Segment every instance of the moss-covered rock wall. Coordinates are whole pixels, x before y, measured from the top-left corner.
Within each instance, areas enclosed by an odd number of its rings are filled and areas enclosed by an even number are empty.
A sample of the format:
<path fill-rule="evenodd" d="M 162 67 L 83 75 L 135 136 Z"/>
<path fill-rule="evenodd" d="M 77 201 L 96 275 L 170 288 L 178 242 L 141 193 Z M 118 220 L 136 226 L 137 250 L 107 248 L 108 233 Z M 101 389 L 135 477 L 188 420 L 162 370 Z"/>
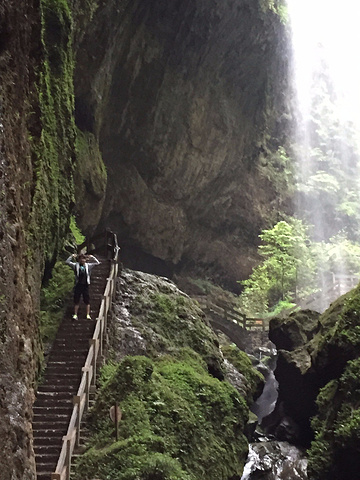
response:
<path fill-rule="evenodd" d="M 97 141 L 93 133 L 87 132 L 83 132 L 78 129 L 76 145 L 77 161 L 74 177 L 75 191 L 75 202 L 74 212 L 78 223 L 84 233 L 89 236 L 94 233 L 99 223 L 101 216 L 104 203 L 107 181 L 107 173 Z"/>
<path fill-rule="evenodd" d="M 262 384 L 263 377 L 253 369 L 250 359 L 235 347 L 228 349 L 227 356 L 233 364 L 232 376 L 236 389 L 227 380 L 227 368 L 216 338 L 197 303 L 185 295 L 168 279 L 128 270 L 122 272 L 118 280 L 115 311 L 110 323 L 108 362 L 102 371 L 99 391 L 89 419 L 88 443 L 85 452 L 78 459 L 75 478 L 85 480 L 94 478 L 120 480 L 152 479 L 193 480 L 219 480 L 240 479 L 248 449 L 244 432 L 249 413 L 247 403 Z M 108 411 L 117 404 L 122 412 L 118 441 L 115 437 L 114 425 Z"/>
<path fill-rule="evenodd" d="M 75 144 L 73 74 L 74 63 L 73 46 L 73 24 L 70 4 L 65 0 L 26 0 L 19 2 L 10 0 L 0 5 L 0 127 L 1 155 L 0 170 L 1 194 L 0 220 L 1 224 L 0 245 L 1 254 L 0 285 L 0 479 L 35 479 L 35 466 L 32 448 L 31 427 L 34 390 L 42 355 L 42 348 L 39 338 L 39 302 L 41 281 L 46 267 L 52 264 L 61 248 L 68 229 L 71 209 L 74 201 L 72 176 L 75 156 Z"/>
<path fill-rule="evenodd" d="M 360 359 L 360 287 L 340 298 L 322 315 L 311 312 L 300 312 L 285 320 L 276 319 L 270 323 L 270 337 L 279 348 L 279 358 L 275 374 L 279 382 L 279 397 L 281 414 L 274 426 L 279 429 L 284 415 L 290 417 L 295 423 L 293 440 L 305 443 L 309 448 L 309 477 L 313 480 L 332 480 L 339 479 L 348 480 L 357 478 L 359 469 L 360 425 L 359 405 L 360 379 L 359 363 Z"/>

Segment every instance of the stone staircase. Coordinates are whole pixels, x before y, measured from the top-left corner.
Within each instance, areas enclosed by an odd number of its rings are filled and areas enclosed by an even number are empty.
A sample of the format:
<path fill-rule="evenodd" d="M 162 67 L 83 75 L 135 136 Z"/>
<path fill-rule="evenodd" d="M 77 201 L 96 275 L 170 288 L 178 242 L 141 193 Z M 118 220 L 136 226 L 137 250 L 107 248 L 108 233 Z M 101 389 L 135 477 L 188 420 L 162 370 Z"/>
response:
<path fill-rule="evenodd" d="M 79 320 L 73 322 L 72 317 L 73 308 L 70 303 L 60 327 L 49 355 L 42 384 L 38 389 L 36 400 L 33 409 L 33 425 L 34 447 L 37 471 L 37 480 L 50 480 L 51 474 L 55 469 L 60 453 L 62 442 L 62 437 L 66 434 L 73 406 L 73 397 L 77 392 L 79 385 L 83 366 L 89 349 L 89 340 L 92 336 L 94 330 L 96 318 L 100 305 L 111 263 L 104 258 L 98 257 L 101 263 L 92 270 L 90 292 L 92 317 L 91 321 L 85 319 L 85 307 L 81 302 L 79 312 Z"/>

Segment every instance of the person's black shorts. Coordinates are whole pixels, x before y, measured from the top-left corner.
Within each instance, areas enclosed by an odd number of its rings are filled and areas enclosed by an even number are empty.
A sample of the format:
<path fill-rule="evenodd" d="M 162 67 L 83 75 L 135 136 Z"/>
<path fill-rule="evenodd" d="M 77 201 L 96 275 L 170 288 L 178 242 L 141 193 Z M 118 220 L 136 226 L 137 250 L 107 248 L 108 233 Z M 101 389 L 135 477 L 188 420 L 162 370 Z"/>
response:
<path fill-rule="evenodd" d="M 87 306 L 90 302 L 89 291 L 89 285 L 87 284 L 77 284 L 74 288 L 74 302 L 76 305 L 79 304 L 81 296 L 83 297 L 83 301 Z"/>

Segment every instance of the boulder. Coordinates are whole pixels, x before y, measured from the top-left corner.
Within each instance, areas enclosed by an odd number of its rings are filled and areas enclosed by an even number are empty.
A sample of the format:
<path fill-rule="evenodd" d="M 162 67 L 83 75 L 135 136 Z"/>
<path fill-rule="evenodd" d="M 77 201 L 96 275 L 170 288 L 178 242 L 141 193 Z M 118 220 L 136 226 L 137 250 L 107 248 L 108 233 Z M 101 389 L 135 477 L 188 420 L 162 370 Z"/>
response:
<path fill-rule="evenodd" d="M 317 312 L 309 310 L 302 311 L 293 313 L 284 319 L 279 317 L 274 318 L 270 322 L 270 326 L 269 337 L 272 342 L 276 344 L 277 348 L 280 349 L 291 351 L 307 343 L 320 328 L 319 315 Z"/>

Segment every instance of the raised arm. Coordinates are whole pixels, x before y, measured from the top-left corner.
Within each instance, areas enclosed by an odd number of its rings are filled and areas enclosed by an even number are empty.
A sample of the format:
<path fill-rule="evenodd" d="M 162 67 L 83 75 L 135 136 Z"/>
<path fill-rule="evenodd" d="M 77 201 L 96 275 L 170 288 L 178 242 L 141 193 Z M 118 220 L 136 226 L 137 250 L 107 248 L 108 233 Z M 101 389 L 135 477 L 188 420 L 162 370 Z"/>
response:
<path fill-rule="evenodd" d="M 74 254 L 72 255 L 70 255 L 65 262 L 68 265 L 72 268 L 75 269 L 76 263 L 74 260 Z"/>
<path fill-rule="evenodd" d="M 95 266 L 100 264 L 101 263 L 95 256 L 91 255 L 88 256 L 88 260 L 87 262 L 89 266 Z"/>

